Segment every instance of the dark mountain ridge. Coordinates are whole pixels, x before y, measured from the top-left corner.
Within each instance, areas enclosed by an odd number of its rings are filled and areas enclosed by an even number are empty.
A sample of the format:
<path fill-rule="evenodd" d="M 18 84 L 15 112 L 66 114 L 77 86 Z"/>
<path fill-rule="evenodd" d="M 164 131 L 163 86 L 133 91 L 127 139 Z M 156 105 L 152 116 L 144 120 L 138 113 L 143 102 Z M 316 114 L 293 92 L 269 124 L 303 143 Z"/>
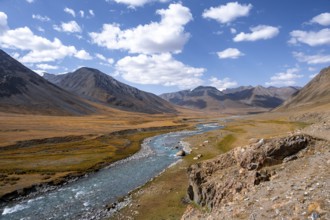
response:
<path fill-rule="evenodd" d="M 57 115 L 82 115 L 91 114 L 97 111 L 97 109 L 80 98 L 68 92 L 49 82 L 10 56 L 2 50 L 0 50 L 0 111 L 18 113 L 25 113 Z"/>
<path fill-rule="evenodd" d="M 90 101 L 97 102 L 115 108 L 128 111 L 147 113 L 175 113 L 176 111 L 174 107 L 169 103 L 155 95 L 151 93 L 145 92 L 133 87 L 120 82 L 116 80 L 112 77 L 96 69 L 83 67 L 73 72 L 61 75 L 44 74 L 44 78 L 64 89 Z"/>
<path fill-rule="evenodd" d="M 228 89 L 221 91 L 217 90 L 215 87 L 205 86 L 200 86 L 192 90 L 185 90 L 177 92 L 172 93 L 168 93 L 160 95 L 163 99 L 175 104 L 186 107 L 201 109 L 209 109 L 218 110 L 240 108 L 256 108 L 271 109 L 276 107 L 280 105 L 287 99 L 298 91 L 298 89 L 294 87 L 281 87 L 283 88 L 270 87 L 266 88 L 261 86 L 251 87 L 253 86 L 244 86 L 236 88 Z"/>

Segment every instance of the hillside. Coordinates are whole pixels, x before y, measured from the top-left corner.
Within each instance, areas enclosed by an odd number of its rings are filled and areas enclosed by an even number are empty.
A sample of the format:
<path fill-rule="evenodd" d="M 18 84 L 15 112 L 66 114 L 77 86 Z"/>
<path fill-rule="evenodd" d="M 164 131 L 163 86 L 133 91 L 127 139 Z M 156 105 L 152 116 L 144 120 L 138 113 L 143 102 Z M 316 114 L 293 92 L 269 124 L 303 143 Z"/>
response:
<path fill-rule="evenodd" d="M 87 103 L 80 98 L 54 85 L 43 78 L 8 55 L 4 51 L 0 50 L 0 111 L 6 112 L 23 113 L 43 114 L 50 115 L 84 115 L 96 112 L 96 108 Z"/>
<path fill-rule="evenodd" d="M 279 110 L 294 109 L 301 107 L 306 107 L 317 106 L 330 103 L 330 67 L 326 67 L 328 68 L 325 68 L 316 76 L 305 86 L 294 96 L 283 104 L 283 105 L 279 107 Z"/>
<path fill-rule="evenodd" d="M 285 100 L 298 91 L 298 89 L 293 87 L 281 87 L 283 88 L 270 87 L 266 88 L 261 86 L 254 87 L 250 86 L 242 87 L 220 91 L 213 87 L 200 86 L 192 90 L 185 90 L 173 93 L 168 93 L 160 95 L 160 97 L 174 104 L 190 108 L 219 111 L 237 109 L 246 109 L 253 110 L 251 109 L 268 110 L 274 108 L 282 104 Z"/>
<path fill-rule="evenodd" d="M 73 72 L 62 75 L 45 74 L 44 78 L 64 89 L 90 101 L 97 102 L 108 106 L 127 111 L 149 113 L 175 113 L 176 111 L 172 105 L 152 93 L 145 92 L 120 82 L 108 75 L 96 69 L 84 67 Z"/>

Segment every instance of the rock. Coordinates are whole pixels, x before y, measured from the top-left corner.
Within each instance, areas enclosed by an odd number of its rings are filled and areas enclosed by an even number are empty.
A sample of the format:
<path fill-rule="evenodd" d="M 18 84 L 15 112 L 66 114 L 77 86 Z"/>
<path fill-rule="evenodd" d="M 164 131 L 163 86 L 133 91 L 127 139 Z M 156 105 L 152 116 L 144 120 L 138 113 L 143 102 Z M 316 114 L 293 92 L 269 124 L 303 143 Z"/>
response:
<path fill-rule="evenodd" d="M 283 163 L 288 163 L 286 162 L 292 161 L 298 159 L 298 156 L 297 155 L 294 155 L 286 157 L 283 159 Z"/>
<path fill-rule="evenodd" d="M 183 150 L 181 150 L 177 152 L 176 155 L 177 156 L 185 156 L 186 154 L 187 153 Z"/>
<path fill-rule="evenodd" d="M 202 154 L 198 154 L 197 156 L 193 158 L 193 160 L 197 160 L 201 158 L 203 155 Z"/>
<path fill-rule="evenodd" d="M 258 163 L 252 163 L 248 164 L 246 168 L 249 170 L 256 170 L 258 167 L 259 166 Z"/>
<path fill-rule="evenodd" d="M 312 220 L 316 220 L 320 218 L 320 216 L 317 212 L 313 212 L 311 215 L 311 218 Z"/>
<path fill-rule="evenodd" d="M 326 189 L 324 182 L 324 187 L 317 187 L 318 182 L 320 186 L 321 177 L 313 178 L 321 171 L 327 171 L 326 166 L 329 157 L 322 153 L 318 154 L 314 149 L 319 140 L 303 134 L 295 135 L 282 138 L 276 138 L 264 140 L 262 139 L 255 143 L 241 147 L 237 147 L 227 153 L 219 155 L 217 158 L 201 162 L 191 165 L 188 169 L 189 186 L 187 192 L 187 197 L 203 209 L 210 210 L 210 212 L 203 214 L 188 209 L 182 219 L 218 219 L 219 215 L 223 219 L 249 219 L 249 215 L 253 213 L 252 207 L 256 207 L 262 214 L 256 213 L 255 219 L 273 219 L 279 215 L 284 215 L 287 219 L 292 213 L 292 219 L 299 219 L 303 210 L 306 210 L 306 204 L 319 188 Z M 310 218 L 313 211 L 323 217 L 325 212 L 315 204 L 308 206 L 308 215 Z M 312 163 L 305 163 L 301 162 L 297 165 L 304 157 L 310 157 L 311 155 L 324 158 L 321 160 L 316 160 Z M 312 166 L 316 167 L 318 172 L 310 171 L 313 175 L 304 172 Z M 320 141 L 318 146 L 330 146 L 328 142 L 324 143 Z M 288 166 L 295 168 L 288 173 Z M 197 154 L 193 159 L 197 160 L 200 158 Z M 326 196 L 326 192 L 322 192 L 322 195 Z M 242 212 L 232 210 L 246 210 Z M 328 150 L 323 151 L 329 154 Z M 307 175 L 309 178 L 302 178 Z M 303 187 L 306 182 L 306 189 Z M 276 214 L 274 210 L 279 210 Z M 313 191 L 309 190 L 313 187 Z M 232 216 L 234 212 L 236 216 Z"/>
<path fill-rule="evenodd" d="M 250 144 L 254 144 L 258 142 L 260 140 L 256 138 L 252 138 L 248 140 L 249 145 Z"/>
<path fill-rule="evenodd" d="M 259 147 L 264 144 L 264 139 L 261 139 L 256 143 L 256 147 Z"/>

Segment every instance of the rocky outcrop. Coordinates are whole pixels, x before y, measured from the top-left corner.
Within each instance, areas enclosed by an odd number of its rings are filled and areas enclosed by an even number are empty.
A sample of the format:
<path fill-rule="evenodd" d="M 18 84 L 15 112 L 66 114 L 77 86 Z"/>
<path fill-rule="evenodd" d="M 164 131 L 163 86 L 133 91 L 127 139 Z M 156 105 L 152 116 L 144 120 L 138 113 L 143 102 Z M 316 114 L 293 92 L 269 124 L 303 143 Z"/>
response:
<path fill-rule="evenodd" d="M 277 196 L 282 197 L 280 190 L 276 195 L 275 186 L 282 186 L 287 183 L 288 187 L 297 185 L 297 181 L 289 179 L 298 176 L 294 171 L 300 169 L 311 159 L 317 161 L 312 167 L 308 172 L 314 173 L 316 169 L 320 169 L 320 164 L 325 164 L 324 169 L 326 171 L 326 163 L 330 163 L 329 156 L 329 142 L 313 138 L 307 135 L 300 134 L 288 137 L 265 140 L 261 140 L 256 143 L 242 147 L 238 147 L 225 154 L 221 155 L 215 159 L 195 164 L 188 169 L 189 181 L 189 186 L 187 192 L 189 199 L 198 205 L 210 211 L 209 213 L 204 213 L 190 206 L 187 209 L 182 219 L 272 219 L 282 213 L 278 209 L 274 208 L 276 203 L 283 204 L 288 201 L 276 201 Z M 299 209 L 306 217 L 311 214 L 307 209 L 308 204 L 300 203 L 296 203 L 292 207 L 288 206 L 288 209 L 298 209 L 297 207 L 307 208 L 305 212 Z M 260 214 L 250 217 L 256 210 L 250 209 L 263 199 L 269 202 L 268 206 L 262 205 L 266 202 L 261 202 L 260 210 L 256 211 Z M 310 175 L 305 168 L 299 175 L 304 175 L 308 177 Z M 318 155 L 323 157 L 319 159 L 311 158 L 311 155 Z M 282 172 L 287 168 L 292 170 L 289 172 Z M 290 199 L 282 198 L 293 202 L 292 194 Z M 326 181 L 322 184 L 327 185 L 330 181 Z M 260 197 L 266 198 L 255 198 L 258 193 Z M 321 175 L 326 176 L 330 173 L 328 172 Z M 301 192 L 303 198 L 305 192 Z M 320 191 L 320 195 L 325 192 Z M 317 215 L 323 215 L 318 212 Z"/>

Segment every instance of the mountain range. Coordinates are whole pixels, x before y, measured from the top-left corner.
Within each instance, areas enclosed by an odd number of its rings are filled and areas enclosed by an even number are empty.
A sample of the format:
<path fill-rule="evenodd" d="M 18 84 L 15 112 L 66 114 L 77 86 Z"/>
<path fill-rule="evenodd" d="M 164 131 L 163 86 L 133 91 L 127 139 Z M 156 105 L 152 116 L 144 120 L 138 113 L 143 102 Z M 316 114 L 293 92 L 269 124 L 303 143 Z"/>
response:
<path fill-rule="evenodd" d="M 44 78 L 62 88 L 80 97 L 115 108 L 128 111 L 148 113 L 175 113 L 176 111 L 172 105 L 159 97 L 151 93 L 145 92 L 120 82 L 116 80 L 112 77 L 96 69 L 84 67 L 73 72 L 61 75 L 48 74 L 44 74 Z"/>
<path fill-rule="evenodd" d="M 0 49 L 0 112 L 55 115 L 78 115 L 99 114 L 105 109 L 116 109 L 133 112 L 148 113 L 179 113 L 183 107 L 203 111 L 210 111 L 236 114 L 237 112 L 252 113 L 267 111 L 275 108 L 280 109 L 291 109 L 299 106 L 314 105 L 330 102 L 330 67 L 324 69 L 310 82 L 302 89 L 295 87 L 270 87 L 266 88 L 261 86 L 243 86 L 220 91 L 214 87 L 208 86 L 200 86 L 195 89 L 163 94 L 159 96 L 138 89 L 120 82 L 108 75 L 96 69 L 84 67 L 70 73 L 59 75 L 45 73 L 43 78 L 4 52 Z"/>
<path fill-rule="evenodd" d="M 215 111 L 230 111 L 234 109 L 253 109 L 259 111 L 265 111 L 276 107 L 282 104 L 287 99 L 299 91 L 299 88 L 293 87 L 280 87 L 282 88 L 270 87 L 266 88 L 261 86 L 242 86 L 237 88 L 220 91 L 214 87 L 206 86 L 201 86 L 191 90 L 185 90 L 177 92 L 159 95 L 164 99 L 174 104 L 181 106 L 195 109 Z"/>
<path fill-rule="evenodd" d="M 67 91 L 62 89 L 46 80 L 8 55 L 4 51 L 0 50 L 0 111 L 4 112 L 25 113 L 57 115 L 82 115 L 91 114 L 97 112 L 96 108 L 79 97 Z"/>

